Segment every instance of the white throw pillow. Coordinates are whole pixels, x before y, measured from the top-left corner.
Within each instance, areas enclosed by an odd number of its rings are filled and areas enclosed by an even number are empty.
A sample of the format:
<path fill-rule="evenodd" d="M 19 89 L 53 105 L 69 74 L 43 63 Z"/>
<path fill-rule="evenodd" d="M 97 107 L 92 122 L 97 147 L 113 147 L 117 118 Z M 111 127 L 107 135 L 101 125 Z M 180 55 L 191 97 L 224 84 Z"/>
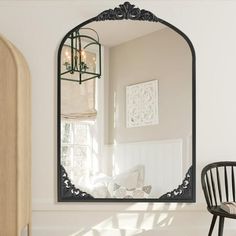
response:
<path fill-rule="evenodd" d="M 92 175 L 90 179 L 91 179 L 91 183 L 93 184 L 104 183 L 107 187 L 108 183 L 112 180 L 112 177 L 105 175 L 107 174 L 102 173 L 98 173 L 94 175 Z"/>
<path fill-rule="evenodd" d="M 150 194 L 152 188 L 151 185 L 140 187 L 138 188 L 128 189 L 123 186 L 121 186 L 117 184 L 115 184 L 114 187 L 112 194 L 112 197 L 117 198 L 136 198 L 140 199 L 144 198 L 148 198 Z"/>
<path fill-rule="evenodd" d="M 108 195 L 108 190 L 105 184 L 101 183 L 94 185 L 92 190 L 90 194 L 94 197 L 97 198 L 106 198 Z"/>
<path fill-rule="evenodd" d="M 137 186 L 138 176 L 138 172 L 127 172 L 129 173 L 124 173 L 113 177 L 112 181 L 108 184 L 108 191 L 110 195 L 110 197 L 112 196 L 115 183 L 116 184 L 121 185 L 127 188 L 136 188 Z"/>
<path fill-rule="evenodd" d="M 141 187 L 144 186 L 145 170 L 144 166 L 142 165 L 138 165 L 129 170 L 129 172 L 136 172 L 138 173 L 137 186 L 137 187 Z"/>

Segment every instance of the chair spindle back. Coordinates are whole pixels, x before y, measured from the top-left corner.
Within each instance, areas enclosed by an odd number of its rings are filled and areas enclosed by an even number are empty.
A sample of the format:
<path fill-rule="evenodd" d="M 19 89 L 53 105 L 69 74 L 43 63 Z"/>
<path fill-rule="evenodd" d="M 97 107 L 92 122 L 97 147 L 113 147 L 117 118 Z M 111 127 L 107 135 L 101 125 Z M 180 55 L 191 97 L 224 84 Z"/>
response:
<path fill-rule="evenodd" d="M 201 179 L 203 191 L 205 196 L 208 207 L 217 206 L 218 206 L 223 202 L 235 201 L 236 198 L 235 185 L 236 162 L 228 161 L 224 161 L 226 162 L 218 162 L 212 163 L 208 165 L 202 170 Z"/>

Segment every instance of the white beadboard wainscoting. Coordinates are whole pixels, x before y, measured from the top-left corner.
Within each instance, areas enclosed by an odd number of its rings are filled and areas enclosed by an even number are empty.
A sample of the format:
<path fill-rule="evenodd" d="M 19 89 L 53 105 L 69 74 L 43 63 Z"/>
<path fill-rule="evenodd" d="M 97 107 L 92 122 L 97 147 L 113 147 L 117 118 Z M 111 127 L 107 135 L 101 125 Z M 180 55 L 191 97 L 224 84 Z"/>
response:
<path fill-rule="evenodd" d="M 104 159 L 103 161 L 106 166 L 106 174 L 110 173 L 110 174 L 114 176 L 118 174 L 121 174 L 130 170 L 136 166 L 142 166 L 144 171 L 144 185 L 152 185 L 151 195 L 153 198 L 157 198 L 178 187 L 182 182 L 188 169 L 183 170 L 183 166 L 187 165 L 183 161 L 183 139 L 176 139 L 170 140 L 166 140 L 160 140 L 140 142 L 121 143 L 113 145 L 104 145 Z M 189 163 L 189 159 L 185 161 Z"/>

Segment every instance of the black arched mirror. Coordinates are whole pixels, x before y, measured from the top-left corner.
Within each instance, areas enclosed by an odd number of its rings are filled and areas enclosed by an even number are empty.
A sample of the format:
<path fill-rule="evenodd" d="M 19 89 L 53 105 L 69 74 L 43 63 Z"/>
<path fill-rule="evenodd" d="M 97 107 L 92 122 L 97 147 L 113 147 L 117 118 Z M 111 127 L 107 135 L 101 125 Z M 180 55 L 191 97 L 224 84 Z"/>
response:
<path fill-rule="evenodd" d="M 195 53 L 192 43 L 184 33 L 169 23 L 157 17 L 149 11 L 142 10 L 129 3 L 125 3 L 114 9 L 107 10 L 79 25 L 66 34 L 60 45 L 58 53 L 58 158 L 58 201 L 108 201 L 177 202 L 195 202 Z"/>

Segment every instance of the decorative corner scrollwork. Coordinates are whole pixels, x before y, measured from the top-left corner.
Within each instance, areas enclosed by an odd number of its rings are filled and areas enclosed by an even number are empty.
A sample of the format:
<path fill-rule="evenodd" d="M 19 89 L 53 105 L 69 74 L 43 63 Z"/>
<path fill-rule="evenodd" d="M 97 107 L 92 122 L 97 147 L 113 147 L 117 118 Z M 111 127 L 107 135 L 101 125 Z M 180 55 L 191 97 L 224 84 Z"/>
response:
<path fill-rule="evenodd" d="M 192 195 L 193 186 L 192 171 L 192 165 L 187 172 L 183 181 L 181 185 L 177 186 L 179 187 L 175 189 L 174 190 L 163 195 L 158 199 L 163 200 L 182 200 L 191 199 Z"/>
<path fill-rule="evenodd" d="M 69 178 L 67 173 L 64 167 L 61 164 L 61 196 L 66 199 L 93 199 L 93 197 L 89 194 L 80 190 L 81 189 L 76 188 L 75 185 L 72 184 L 70 178 Z"/>
<path fill-rule="evenodd" d="M 128 2 L 123 3 L 125 4 L 120 4 L 119 7 L 118 7 L 104 11 L 101 13 L 96 17 L 96 21 L 115 20 L 121 20 L 125 19 L 145 21 L 157 22 L 160 20 L 154 14 L 149 11 L 142 9 L 140 9 L 136 7 Z"/>

